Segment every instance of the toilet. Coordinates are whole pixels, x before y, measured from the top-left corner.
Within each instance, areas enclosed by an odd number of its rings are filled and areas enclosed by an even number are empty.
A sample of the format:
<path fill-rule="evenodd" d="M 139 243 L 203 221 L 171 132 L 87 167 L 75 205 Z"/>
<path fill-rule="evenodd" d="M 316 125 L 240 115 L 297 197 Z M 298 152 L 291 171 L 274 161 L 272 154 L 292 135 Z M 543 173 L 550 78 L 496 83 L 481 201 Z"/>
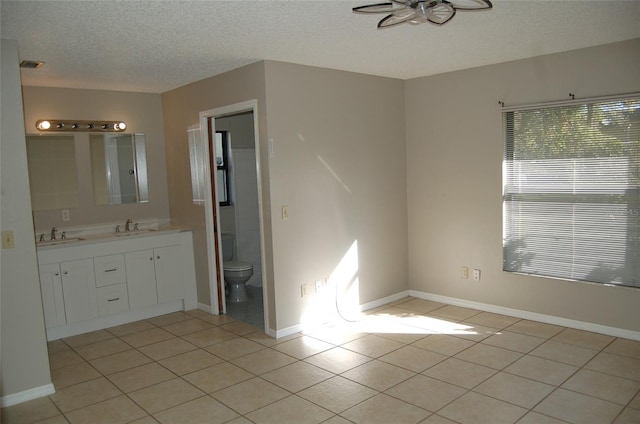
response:
<path fill-rule="evenodd" d="M 248 299 L 246 287 L 246 282 L 250 279 L 253 274 L 253 266 L 252 264 L 234 259 L 235 235 L 228 233 L 222 233 L 222 239 L 223 261 L 223 271 L 224 279 L 228 286 L 229 290 L 227 302 L 237 303 L 247 301 Z"/>

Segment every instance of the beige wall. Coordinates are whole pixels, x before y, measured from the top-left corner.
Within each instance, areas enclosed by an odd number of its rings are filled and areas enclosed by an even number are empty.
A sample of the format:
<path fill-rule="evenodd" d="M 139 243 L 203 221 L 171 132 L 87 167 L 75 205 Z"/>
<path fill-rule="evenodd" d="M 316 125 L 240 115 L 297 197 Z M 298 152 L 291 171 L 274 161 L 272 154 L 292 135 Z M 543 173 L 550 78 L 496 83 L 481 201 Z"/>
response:
<path fill-rule="evenodd" d="M 314 297 L 301 298 L 300 284 L 309 284 L 309 291 L 314 291 L 314 282 L 332 275 L 347 253 L 357 241 L 356 275 L 334 280 L 342 289 L 355 282 L 359 285 L 357 302 L 366 303 L 407 289 L 407 237 L 403 82 L 399 80 L 284 63 L 267 61 L 265 65 L 269 138 L 274 140 L 274 157 L 269 158 L 275 288 L 278 330 L 299 324 L 306 311 L 313 307 Z M 289 219 L 281 220 L 281 206 L 289 206 Z M 325 308 L 319 314 L 331 312 Z"/>
<path fill-rule="evenodd" d="M 89 137 L 89 133 L 75 133 L 77 166 L 79 186 L 79 208 L 70 209 L 71 220 L 63 223 L 60 210 L 39 211 L 34 213 L 35 229 L 44 230 L 54 226 L 60 227 L 95 224 L 110 222 L 125 222 L 128 218 L 137 219 L 152 218 L 169 219 L 169 211 L 161 98 L 159 94 L 136 93 L 94 90 L 39 87 L 23 87 L 23 91 L 26 129 L 29 134 L 38 134 L 34 123 L 39 119 L 124 120 L 127 124 L 127 132 L 136 133 L 144 133 L 146 139 L 149 188 L 149 202 L 141 204 L 98 206 L 94 204 Z"/>
<path fill-rule="evenodd" d="M 12 231 L 15 239 L 15 249 L 2 249 L 0 258 L 1 324 L 1 370 L 0 395 L 4 397 L 31 389 L 36 389 L 51 384 L 36 254 L 32 224 L 22 103 L 20 81 L 18 49 L 16 42 L 3 39 L 1 49 L 1 131 L 0 140 L 1 172 L 0 225 L 2 231 Z"/>
<path fill-rule="evenodd" d="M 169 186 L 171 218 L 173 224 L 189 226 L 193 230 L 198 296 L 198 302 L 204 305 L 211 305 L 208 275 L 206 226 L 203 206 L 193 205 L 191 197 L 191 182 L 187 133 L 187 127 L 199 123 L 199 112 L 255 99 L 258 103 L 258 109 L 260 138 L 266 142 L 266 124 L 264 70 L 264 63 L 257 63 L 178 88 L 162 94 Z M 268 167 L 263 167 L 262 174 L 264 181 L 268 181 Z M 268 199 L 268 185 L 263 185 L 263 199 Z M 270 304 L 274 305 L 272 290 L 268 296 Z M 275 320 L 269 326 L 275 329 Z M 269 235 L 270 226 L 264 230 Z"/>
<path fill-rule="evenodd" d="M 579 98 L 640 91 L 640 40 L 636 40 L 411 80 L 405 83 L 407 119 L 407 152 L 410 289 L 625 329 L 640 331 L 639 313 L 640 290 L 516 275 L 502 271 L 502 118 L 498 100 L 513 105 L 567 99 L 572 92 Z M 482 269 L 481 282 L 461 279 L 461 266 Z"/>

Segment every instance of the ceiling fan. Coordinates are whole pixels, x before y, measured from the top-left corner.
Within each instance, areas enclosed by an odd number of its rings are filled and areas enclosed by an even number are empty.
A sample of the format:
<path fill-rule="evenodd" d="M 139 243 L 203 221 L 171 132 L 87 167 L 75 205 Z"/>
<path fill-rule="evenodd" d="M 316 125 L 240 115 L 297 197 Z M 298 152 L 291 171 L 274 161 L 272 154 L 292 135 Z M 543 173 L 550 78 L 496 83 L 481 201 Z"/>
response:
<path fill-rule="evenodd" d="M 457 10 L 466 11 L 491 9 L 493 6 L 489 0 L 392 0 L 391 2 L 379 3 L 352 8 L 353 12 L 360 13 L 387 13 L 388 15 L 381 19 L 378 23 L 378 28 L 383 28 L 407 22 L 413 24 L 420 24 L 426 22 L 442 25 L 452 19 L 455 15 Z"/>

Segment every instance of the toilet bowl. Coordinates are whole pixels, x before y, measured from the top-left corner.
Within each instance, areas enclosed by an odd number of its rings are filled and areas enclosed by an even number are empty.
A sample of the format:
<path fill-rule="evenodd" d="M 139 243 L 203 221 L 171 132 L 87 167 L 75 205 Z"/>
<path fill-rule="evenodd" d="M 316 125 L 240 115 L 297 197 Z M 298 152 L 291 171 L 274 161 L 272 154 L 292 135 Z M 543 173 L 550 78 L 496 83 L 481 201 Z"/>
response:
<path fill-rule="evenodd" d="M 223 233 L 222 236 L 223 258 L 223 276 L 229 290 L 227 300 L 227 302 L 237 303 L 247 301 L 248 299 L 246 287 L 246 282 L 250 279 L 253 274 L 253 265 L 249 263 L 237 260 L 234 260 L 234 250 L 235 238 L 233 234 Z"/>

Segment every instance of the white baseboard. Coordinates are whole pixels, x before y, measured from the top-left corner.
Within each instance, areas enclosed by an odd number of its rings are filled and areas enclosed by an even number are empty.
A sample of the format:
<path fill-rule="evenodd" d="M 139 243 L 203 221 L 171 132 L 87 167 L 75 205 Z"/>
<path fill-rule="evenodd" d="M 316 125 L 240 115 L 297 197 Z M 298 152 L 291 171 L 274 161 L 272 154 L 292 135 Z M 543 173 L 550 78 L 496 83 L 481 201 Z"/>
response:
<path fill-rule="evenodd" d="M 271 336 L 276 338 L 276 339 L 288 336 L 303 331 L 303 327 L 301 323 L 296 325 L 285 328 L 281 330 L 276 330 L 274 333 L 272 329 L 270 332 L 275 334 L 268 334 Z"/>
<path fill-rule="evenodd" d="M 200 303 L 197 304 L 197 309 L 204 311 L 211 314 L 218 315 L 218 313 L 214 312 L 212 306 L 206 304 Z"/>
<path fill-rule="evenodd" d="M 411 291 L 407 290 L 402 292 L 376 300 L 360 305 L 360 310 L 365 311 L 379 307 L 403 298 L 410 296 L 410 292 Z"/>
<path fill-rule="evenodd" d="M 53 394 L 55 393 L 54 385 L 50 383 L 46 385 L 30 389 L 20 392 L 13 394 L 7 395 L 0 398 L 0 404 L 2 408 L 7 407 Z"/>
<path fill-rule="evenodd" d="M 506 315 L 524 319 L 576 329 L 588 331 L 611 336 L 640 341 L 640 332 L 581 321 L 516 309 L 455 298 L 419 291 L 409 290 L 408 295 L 417 298 L 439 302 L 457 306 L 471 308 L 483 311 Z"/>

